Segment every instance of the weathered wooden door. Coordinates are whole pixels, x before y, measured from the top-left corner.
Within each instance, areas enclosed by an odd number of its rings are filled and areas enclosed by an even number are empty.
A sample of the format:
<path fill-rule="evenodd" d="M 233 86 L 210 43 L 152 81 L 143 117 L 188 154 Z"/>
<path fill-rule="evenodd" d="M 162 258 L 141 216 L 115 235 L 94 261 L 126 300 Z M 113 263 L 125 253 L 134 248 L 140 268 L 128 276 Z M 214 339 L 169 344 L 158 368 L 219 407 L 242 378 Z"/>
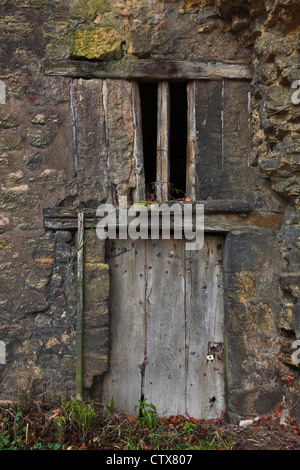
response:
<path fill-rule="evenodd" d="M 185 251 L 185 240 L 117 240 L 108 242 L 107 259 L 111 269 L 111 316 L 110 320 L 111 342 L 109 371 L 104 380 L 104 402 L 108 403 L 109 399 L 113 396 L 115 408 L 131 415 L 142 397 L 155 405 L 160 416 L 175 414 L 207 419 L 219 417 L 224 408 L 223 345 L 224 332 L 222 258 L 223 240 L 221 236 L 210 235 L 206 237 L 203 249 L 198 251 Z"/>

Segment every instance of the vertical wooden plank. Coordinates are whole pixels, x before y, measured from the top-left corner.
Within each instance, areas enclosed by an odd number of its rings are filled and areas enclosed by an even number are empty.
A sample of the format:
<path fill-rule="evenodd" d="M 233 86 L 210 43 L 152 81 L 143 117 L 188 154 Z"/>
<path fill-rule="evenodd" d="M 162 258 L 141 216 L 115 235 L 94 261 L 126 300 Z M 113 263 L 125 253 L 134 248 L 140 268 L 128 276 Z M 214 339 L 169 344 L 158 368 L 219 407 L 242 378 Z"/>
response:
<path fill-rule="evenodd" d="M 131 82 L 124 80 L 114 80 L 108 79 L 105 81 L 106 115 L 106 131 L 108 138 L 107 149 L 109 176 L 110 183 L 118 196 L 130 196 L 131 191 L 135 186 L 135 164 L 133 156 L 134 150 L 134 138 L 135 134 L 134 130 L 133 109 L 133 91 Z"/>
<path fill-rule="evenodd" d="M 142 113 L 139 86 L 137 82 L 132 82 L 133 102 L 133 110 L 134 132 L 134 156 L 135 164 L 136 186 L 135 190 L 133 192 L 133 196 L 134 200 L 145 200 L 145 177 L 144 173 L 143 150 L 143 145 L 142 122 Z"/>
<path fill-rule="evenodd" d="M 195 106 L 196 98 L 196 85 L 195 81 L 187 83 L 187 101 L 188 105 L 187 116 L 187 156 L 186 179 L 186 193 L 192 200 L 196 200 L 196 170 L 195 166 L 197 149 L 197 142 L 196 119 L 196 110 Z"/>
<path fill-rule="evenodd" d="M 158 89 L 157 134 L 157 170 L 156 185 L 157 201 L 164 201 L 168 200 L 168 186 L 170 177 L 169 160 L 169 151 L 170 143 L 169 145 L 170 133 L 170 93 L 168 81 L 163 81 L 158 84 Z"/>
<path fill-rule="evenodd" d="M 144 388 L 143 393 L 148 402 L 156 405 L 159 416 L 167 416 L 171 414 L 185 414 L 185 328 L 184 305 L 185 300 L 184 283 L 184 263 L 185 249 L 183 240 L 160 240 L 147 243 L 147 260 L 146 305 L 146 346 L 147 364 L 145 370 Z"/>
<path fill-rule="evenodd" d="M 251 193 L 252 183 L 254 176 L 252 167 L 250 166 L 251 156 L 251 130 L 249 102 L 249 83 L 241 81 L 229 80 L 225 80 L 224 88 L 224 160 L 226 173 L 224 174 L 222 186 L 222 192 L 227 199 L 247 199 L 251 198 Z"/>
<path fill-rule="evenodd" d="M 187 252 L 186 261 L 186 328 L 187 350 L 187 409 L 188 415 L 198 419 L 210 419 L 219 418 L 225 408 L 224 399 L 224 363 L 223 358 L 224 336 L 223 286 L 222 269 L 222 255 L 223 237 L 211 236 L 205 238 L 203 250 Z"/>
<path fill-rule="evenodd" d="M 133 241 L 129 239 L 108 242 L 107 261 L 110 266 L 111 272 L 110 317 L 110 342 L 109 371 L 104 378 L 103 393 L 103 402 L 108 404 L 112 395 L 114 399 L 114 405 L 116 409 L 128 414 L 134 414 L 134 409 L 141 397 L 141 370 L 139 366 L 143 363 L 145 342 L 144 325 L 144 306 L 145 302 L 144 295 L 145 291 L 144 280 L 144 241 L 140 240 Z"/>
<path fill-rule="evenodd" d="M 107 137 L 105 131 L 105 110 L 103 104 L 103 81 L 95 79 L 89 80 L 80 79 L 72 81 L 71 86 L 70 94 L 73 134 L 74 158 L 74 167 L 77 174 L 78 182 L 78 186 L 80 189 L 79 199 L 84 201 L 95 200 L 95 199 L 100 201 L 106 199 L 108 195 L 109 179 L 107 164 Z"/>
<path fill-rule="evenodd" d="M 249 83 L 241 81 L 229 80 L 225 80 L 224 83 L 224 161 L 232 165 L 233 166 L 232 171 L 236 170 L 238 174 L 241 171 L 247 171 L 248 157 L 250 152 L 251 146 L 250 110 L 248 108 L 249 104 L 248 102 L 249 98 L 248 95 L 250 88 Z M 234 183 L 234 179 L 232 179 L 232 183 Z"/>
<path fill-rule="evenodd" d="M 195 81 L 195 113 L 198 150 L 196 160 L 196 200 L 204 200 L 209 198 L 220 199 L 220 189 L 222 185 L 223 168 L 222 170 L 223 148 L 222 121 L 223 101 L 222 90 L 223 92 L 223 81 L 203 80 Z"/>

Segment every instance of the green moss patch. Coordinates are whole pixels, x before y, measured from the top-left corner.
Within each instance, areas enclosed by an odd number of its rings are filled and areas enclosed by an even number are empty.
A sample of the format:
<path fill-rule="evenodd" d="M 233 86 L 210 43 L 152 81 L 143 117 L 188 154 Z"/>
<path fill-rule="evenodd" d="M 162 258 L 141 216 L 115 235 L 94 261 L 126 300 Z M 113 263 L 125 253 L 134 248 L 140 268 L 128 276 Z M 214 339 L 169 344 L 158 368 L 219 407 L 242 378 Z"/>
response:
<path fill-rule="evenodd" d="M 122 58 L 122 46 L 123 40 L 120 34 L 116 30 L 108 28 L 98 28 L 89 28 L 75 31 L 72 55 L 78 58 L 105 60 L 118 60 Z"/>

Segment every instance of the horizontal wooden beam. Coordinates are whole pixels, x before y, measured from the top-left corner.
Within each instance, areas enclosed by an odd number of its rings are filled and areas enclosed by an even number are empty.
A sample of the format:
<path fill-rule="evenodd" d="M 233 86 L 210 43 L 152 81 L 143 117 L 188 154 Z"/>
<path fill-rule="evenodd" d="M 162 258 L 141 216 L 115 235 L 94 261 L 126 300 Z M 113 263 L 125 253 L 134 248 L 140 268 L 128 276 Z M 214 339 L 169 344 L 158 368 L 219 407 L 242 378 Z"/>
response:
<path fill-rule="evenodd" d="M 77 209 L 53 208 L 48 209 L 44 209 L 44 223 L 45 229 L 54 230 L 77 230 Z M 243 215 L 248 214 L 252 211 L 247 201 L 219 200 L 211 200 L 207 201 L 197 201 L 197 203 L 192 203 L 195 210 L 195 204 L 204 204 L 204 213 L 207 215 L 211 214 L 216 216 L 229 214 L 241 214 Z M 101 219 L 96 217 L 96 211 L 91 209 L 84 209 L 85 219 L 85 227 L 96 227 L 97 221 Z M 150 207 L 153 203 L 146 201 L 142 203 L 147 207 Z M 177 203 L 180 201 L 173 201 Z M 168 204 L 172 204 L 169 201 Z M 189 202 L 184 204 L 190 204 Z"/>
<path fill-rule="evenodd" d="M 145 59 L 129 60 L 125 60 L 106 62 L 72 61 L 48 65 L 44 73 L 49 76 L 60 76 L 78 78 L 95 78 L 104 79 L 108 78 L 117 79 L 155 80 L 206 79 L 216 80 L 225 79 L 230 79 L 251 80 L 253 77 L 253 69 L 252 65 L 236 63 L 226 63 L 215 61 L 204 61 L 200 62 L 188 61 L 166 60 L 151 60 Z"/>

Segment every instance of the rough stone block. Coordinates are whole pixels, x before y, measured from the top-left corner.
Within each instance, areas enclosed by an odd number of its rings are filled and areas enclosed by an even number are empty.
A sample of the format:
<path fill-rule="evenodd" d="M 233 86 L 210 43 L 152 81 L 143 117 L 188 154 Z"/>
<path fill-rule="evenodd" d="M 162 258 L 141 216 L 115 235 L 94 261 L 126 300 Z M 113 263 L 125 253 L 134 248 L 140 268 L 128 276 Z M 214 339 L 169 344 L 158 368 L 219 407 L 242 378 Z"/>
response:
<path fill-rule="evenodd" d="M 35 230 L 39 228 L 40 224 L 40 218 L 39 216 L 35 216 L 30 218 L 21 216 L 12 217 L 13 227 L 18 229 L 21 230 Z"/>
<path fill-rule="evenodd" d="M 41 153 L 38 153 L 34 154 L 28 154 L 24 155 L 23 159 L 25 164 L 30 170 L 34 170 L 41 167 L 42 164 L 44 159 L 44 155 Z"/>
<path fill-rule="evenodd" d="M 84 248 L 84 256 L 85 262 L 90 263 L 101 263 L 105 262 L 105 240 L 100 240 L 97 236 L 95 230 L 85 232 L 85 240 L 86 240 Z"/>
<path fill-rule="evenodd" d="M 84 291 L 85 299 L 89 302 L 93 301 L 96 302 L 101 302 L 107 300 L 109 296 L 109 289 L 110 285 L 109 278 L 109 265 L 102 263 L 84 263 Z"/>
<path fill-rule="evenodd" d="M 236 272 L 247 271 L 252 272 L 259 271 L 261 267 L 266 259 L 268 252 L 270 252 L 270 244 L 268 241 L 266 236 L 261 235 L 258 233 L 245 233 L 237 234 L 231 233 L 227 238 L 225 243 L 224 258 L 224 270 L 227 272 Z"/>
<path fill-rule="evenodd" d="M 109 341 L 109 332 L 108 328 L 84 328 L 83 337 L 83 346 L 84 356 L 95 355 L 99 355 L 100 356 L 108 353 Z"/>
<path fill-rule="evenodd" d="M 39 257 L 41 258 L 37 258 L 34 260 L 36 265 L 40 268 L 50 268 L 54 265 L 55 261 L 55 259 L 54 258 L 46 257 Z"/>
<path fill-rule="evenodd" d="M 88 59 L 107 60 L 117 60 L 122 58 L 122 45 L 123 41 L 121 36 L 115 29 L 103 28 L 89 28 L 76 31 L 74 35 L 73 56 L 76 57 Z"/>
<path fill-rule="evenodd" d="M 25 288 L 26 290 L 31 289 L 42 292 L 46 290 L 45 289 L 49 281 L 49 275 L 42 275 L 38 273 L 31 272 L 25 279 Z"/>
<path fill-rule="evenodd" d="M 273 388 L 269 390 L 265 390 L 261 393 L 259 393 L 257 399 L 254 401 L 253 406 L 254 409 L 258 415 L 263 415 L 270 412 L 275 409 L 277 404 L 282 403 L 283 390 L 282 390 L 282 386 L 278 385 Z"/>
<path fill-rule="evenodd" d="M 71 18 L 77 18 L 84 19 L 82 18 L 90 19 L 94 20 L 98 15 L 107 9 L 107 0 L 72 0 L 70 3 L 70 12 Z"/>
<path fill-rule="evenodd" d="M 54 136 L 48 131 L 34 131 L 36 132 L 32 132 L 28 133 L 27 138 L 28 143 L 33 147 L 38 148 L 45 148 L 49 147 L 53 140 Z"/>
<path fill-rule="evenodd" d="M 47 0 L 15 0 L 17 6 L 24 8 L 40 8 L 45 4 Z"/>
<path fill-rule="evenodd" d="M 101 375 L 106 372 L 107 372 L 108 368 L 108 356 L 105 355 L 101 356 L 89 356 L 83 358 L 83 388 L 91 388 L 93 384 L 95 377 Z"/>
<path fill-rule="evenodd" d="M 228 369 L 227 376 L 228 386 L 231 388 L 239 388 L 241 385 L 243 377 L 243 370 L 242 366 L 243 362 L 247 356 L 247 351 L 246 346 L 245 339 L 244 335 L 238 334 L 232 334 L 230 332 L 227 336 L 227 352 L 228 360 L 230 364 L 234 361 L 235 367 L 231 367 Z"/>
<path fill-rule="evenodd" d="M 228 330 L 237 333 L 243 333 L 250 332 L 258 334 L 262 332 L 268 332 L 272 326 L 272 317 L 268 305 L 254 302 L 244 301 L 239 302 L 233 302 L 229 304 L 228 313 Z"/>
<path fill-rule="evenodd" d="M 28 297 L 21 297 L 12 300 L 12 313 L 19 315 L 25 315 L 38 313 L 43 312 L 49 307 L 49 303 L 44 297 L 34 298 L 34 291 L 32 296 L 28 292 Z"/>
<path fill-rule="evenodd" d="M 300 294 L 300 274 L 299 272 L 297 273 L 293 273 L 283 274 L 280 279 L 280 285 L 284 292 L 289 293 L 295 298 L 297 298 Z"/>
<path fill-rule="evenodd" d="M 55 240 L 59 243 L 67 243 L 71 241 L 72 239 L 72 233 L 68 231 L 62 230 L 60 230 L 56 232 L 55 236 Z"/>
<path fill-rule="evenodd" d="M 17 290 L 18 282 L 18 276 L 15 274 L 1 273 L 0 278 L 0 294 L 12 293 L 16 291 Z"/>
<path fill-rule="evenodd" d="M 54 238 L 52 234 L 48 232 L 38 237 L 35 237 L 25 238 L 23 242 L 23 247 L 26 249 L 32 249 L 34 253 L 34 255 L 40 255 L 37 257 L 41 258 L 43 256 L 50 256 L 54 254 Z"/>
<path fill-rule="evenodd" d="M 298 338 L 300 338 L 300 297 L 298 301 L 296 304 L 295 304 L 292 310 L 293 316 L 292 322 L 294 331 L 295 331 L 297 339 Z"/>
<path fill-rule="evenodd" d="M 87 327 L 99 328 L 102 327 L 108 327 L 109 323 L 109 315 L 108 302 L 92 302 L 86 301 L 84 305 L 84 325 Z"/>
<path fill-rule="evenodd" d="M 2 233 L 9 229 L 10 223 L 10 221 L 8 217 L 0 215 L 0 233 Z"/>
<path fill-rule="evenodd" d="M 234 274 L 230 273 L 226 275 L 226 283 L 225 296 L 228 301 L 243 301 L 248 300 L 254 297 L 255 293 L 256 285 L 256 279 L 253 275 L 246 273 L 240 273 Z"/>
<path fill-rule="evenodd" d="M 10 191 L 8 192 L 4 192 L 0 193 L 0 206 L 3 211 L 19 211 L 17 210 L 23 211 L 26 207 L 26 210 L 33 209 L 38 207 L 40 201 L 38 196 L 34 194 L 25 192 L 18 192 Z"/>
<path fill-rule="evenodd" d="M 291 306 L 285 306 L 281 312 L 280 313 L 280 317 L 278 321 L 278 328 L 281 328 L 286 331 L 293 330 L 293 315 L 292 308 L 289 307 Z"/>
<path fill-rule="evenodd" d="M 27 20 L 26 16 L 17 14 L 15 15 L 11 15 L 1 16 L 0 24 L 1 36 L 17 36 L 24 37 L 29 36 L 32 32 L 30 24 Z"/>
<path fill-rule="evenodd" d="M 295 272 L 299 272 L 300 270 L 300 249 L 296 247 L 289 252 L 289 253 L 288 257 L 291 269 Z"/>
<path fill-rule="evenodd" d="M 2 116 L 0 118 L 0 129 L 6 129 L 15 128 L 19 126 L 20 124 L 19 120 L 15 116 L 11 114 L 6 114 L 8 115 Z"/>
<path fill-rule="evenodd" d="M 11 131 L 6 133 L 0 137 L 0 149 L 3 150 L 13 151 L 14 150 L 20 150 L 21 146 L 21 141 L 20 137 L 18 133 L 14 131 Z"/>
<path fill-rule="evenodd" d="M 65 243 L 57 243 L 56 246 L 55 257 L 57 262 L 64 263 L 69 263 L 71 259 L 72 255 L 72 248 L 69 244 Z"/>

